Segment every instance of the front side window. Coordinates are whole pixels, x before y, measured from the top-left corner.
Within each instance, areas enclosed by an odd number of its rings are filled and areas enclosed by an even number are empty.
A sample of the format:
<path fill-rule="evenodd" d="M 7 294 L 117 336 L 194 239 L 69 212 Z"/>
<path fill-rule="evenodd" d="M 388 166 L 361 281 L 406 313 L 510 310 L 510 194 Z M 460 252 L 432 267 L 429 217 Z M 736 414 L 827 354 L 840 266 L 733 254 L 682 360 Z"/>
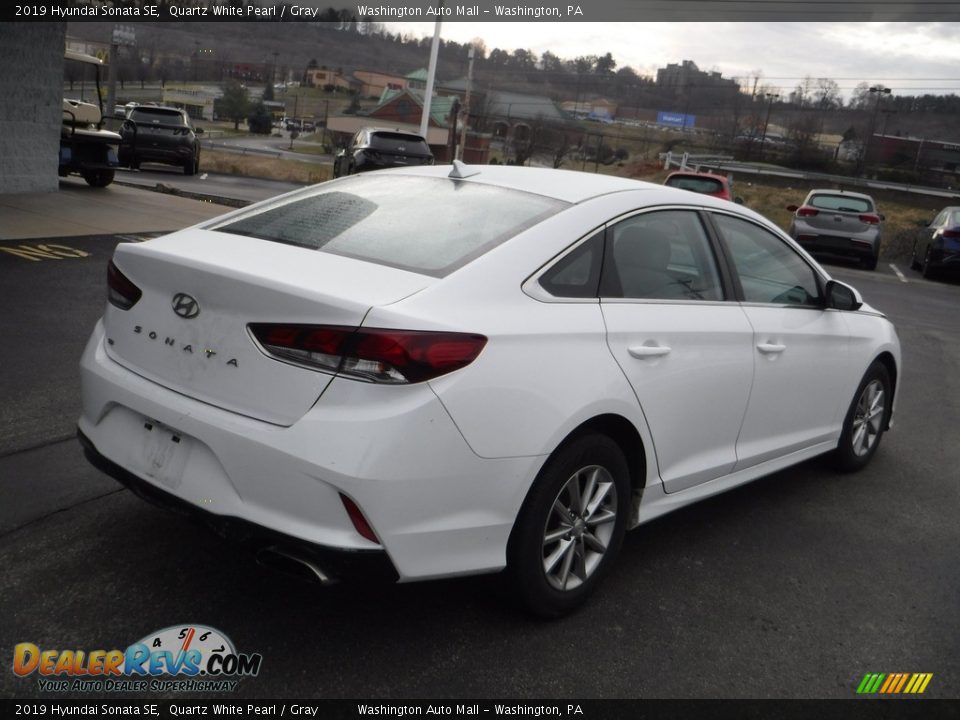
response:
<path fill-rule="evenodd" d="M 706 233 L 697 212 L 682 210 L 666 210 L 641 214 L 620 222 L 608 229 L 601 293 L 606 297 L 667 300 L 723 300 L 723 294 L 714 258 Z"/>
<path fill-rule="evenodd" d="M 816 274 L 800 255 L 783 240 L 767 230 L 745 220 L 725 215 L 716 214 L 714 219 L 732 258 L 742 286 L 745 302 L 799 305 L 811 306 L 820 304 L 821 294 Z"/>

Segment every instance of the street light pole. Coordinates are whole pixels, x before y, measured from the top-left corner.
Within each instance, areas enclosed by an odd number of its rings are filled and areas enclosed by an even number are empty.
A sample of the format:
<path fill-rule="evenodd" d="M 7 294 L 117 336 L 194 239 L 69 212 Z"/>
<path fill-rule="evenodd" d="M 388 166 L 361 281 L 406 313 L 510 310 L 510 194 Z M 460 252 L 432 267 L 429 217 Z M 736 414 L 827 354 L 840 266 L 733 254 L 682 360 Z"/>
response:
<path fill-rule="evenodd" d="M 768 99 L 768 105 L 764 127 L 760 147 L 760 159 L 763 160 L 765 142 L 773 103 L 779 96 L 779 93 L 765 93 L 765 95 Z"/>
<path fill-rule="evenodd" d="M 892 90 L 878 85 L 869 88 L 869 93 L 876 93 L 876 101 L 869 134 L 864 152 L 863 163 L 863 169 L 865 170 L 867 166 L 870 147 L 876 127 L 877 116 L 879 111 L 880 102 L 883 96 L 891 94 Z"/>

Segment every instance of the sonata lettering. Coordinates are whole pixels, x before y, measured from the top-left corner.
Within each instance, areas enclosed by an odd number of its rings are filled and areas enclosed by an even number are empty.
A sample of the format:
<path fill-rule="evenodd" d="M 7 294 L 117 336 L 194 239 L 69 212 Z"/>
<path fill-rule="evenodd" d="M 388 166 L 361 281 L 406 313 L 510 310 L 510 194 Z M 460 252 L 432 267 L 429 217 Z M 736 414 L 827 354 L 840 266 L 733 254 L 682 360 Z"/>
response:
<path fill-rule="evenodd" d="M 209 359 L 217 355 L 218 351 L 205 347 L 202 351 L 207 359 Z M 176 339 L 172 337 L 166 336 L 162 342 L 166 345 L 172 347 L 176 347 Z M 194 350 L 192 344 L 184 344 L 181 348 L 182 352 L 189 354 L 193 354 Z M 224 364 L 235 368 L 239 368 L 239 363 L 237 358 L 232 358 Z M 132 331 L 136 334 L 144 334 L 144 328 L 140 325 L 135 325 Z M 147 331 L 147 337 L 152 340 L 156 340 L 159 336 L 156 331 Z"/>

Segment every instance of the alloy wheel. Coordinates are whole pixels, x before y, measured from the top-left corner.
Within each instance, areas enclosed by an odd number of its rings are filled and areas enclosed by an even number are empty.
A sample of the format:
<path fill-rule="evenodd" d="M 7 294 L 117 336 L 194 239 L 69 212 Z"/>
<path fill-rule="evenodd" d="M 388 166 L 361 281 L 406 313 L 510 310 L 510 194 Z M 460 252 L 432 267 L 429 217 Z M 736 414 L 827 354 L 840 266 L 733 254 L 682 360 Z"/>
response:
<path fill-rule="evenodd" d="M 613 477 L 603 466 L 591 465 L 578 470 L 565 483 L 558 494 L 548 515 L 543 534 L 543 570 L 548 583 L 557 590 L 566 591 L 578 588 L 597 570 L 609 546 L 617 517 L 617 492 Z"/>
<path fill-rule="evenodd" d="M 885 397 L 884 386 L 878 379 L 874 379 L 865 386 L 858 400 L 853 419 L 851 441 L 853 451 L 858 457 L 862 457 L 870 453 L 881 433 L 885 407 Z"/>

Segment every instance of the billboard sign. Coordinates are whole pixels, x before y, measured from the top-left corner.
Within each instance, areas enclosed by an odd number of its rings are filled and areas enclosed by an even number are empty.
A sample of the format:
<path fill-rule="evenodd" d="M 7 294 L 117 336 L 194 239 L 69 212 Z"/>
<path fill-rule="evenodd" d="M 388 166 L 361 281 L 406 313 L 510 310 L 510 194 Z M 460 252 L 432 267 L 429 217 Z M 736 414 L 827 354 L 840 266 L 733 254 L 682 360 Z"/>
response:
<path fill-rule="evenodd" d="M 695 116 L 687 114 L 674 112 L 658 111 L 656 122 L 661 125 L 680 128 L 693 128 L 695 125 Z"/>

